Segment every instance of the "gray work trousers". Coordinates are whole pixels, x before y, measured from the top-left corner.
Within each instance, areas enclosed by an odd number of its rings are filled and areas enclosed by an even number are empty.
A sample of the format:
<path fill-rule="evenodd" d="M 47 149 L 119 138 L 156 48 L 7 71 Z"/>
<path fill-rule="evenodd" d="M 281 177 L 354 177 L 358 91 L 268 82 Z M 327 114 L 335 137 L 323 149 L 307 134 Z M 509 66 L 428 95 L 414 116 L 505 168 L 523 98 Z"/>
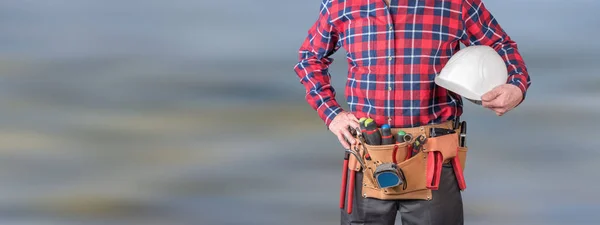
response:
<path fill-rule="evenodd" d="M 341 225 L 394 225 L 398 210 L 400 213 L 402 225 L 463 225 L 464 221 L 463 216 L 463 206 L 461 193 L 451 164 L 444 164 L 440 180 L 439 189 L 432 191 L 432 200 L 382 200 L 371 198 L 363 198 L 361 195 L 362 177 L 362 173 L 357 172 L 355 179 L 355 186 L 353 207 L 352 214 L 347 214 L 346 210 L 342 208 L 341 217 Z"/>

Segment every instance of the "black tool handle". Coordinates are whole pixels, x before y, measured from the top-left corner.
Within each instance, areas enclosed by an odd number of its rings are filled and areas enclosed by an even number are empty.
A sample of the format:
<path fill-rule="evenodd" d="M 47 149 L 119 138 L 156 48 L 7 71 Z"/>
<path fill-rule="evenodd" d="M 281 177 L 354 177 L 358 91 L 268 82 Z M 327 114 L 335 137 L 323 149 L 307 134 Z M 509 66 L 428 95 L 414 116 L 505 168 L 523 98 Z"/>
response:
<path fill-rule="evenodd" d="M 461 126 L 461 130 L 459 136 L 459 143 L 460 147 L 466 147 L 466 139 L 467 125 L 466 121 L 462 121 Z"/>
<path fill-rule="evenodd" d="M 385 145 L 394 144 L 394 139 L 392 135 L 390 126 L 386 124 L 384 124 L 381 128 L 382 141 L 382 145 Z"/>
<path fill-rule="evenodd" d="M 382 142 L 381 135 L 379 132 L 379 130 L 374 122 L 372 122 L 366 125 L 366 132 L 365 139 L 367 140 L 367 144 L 374 145 L 381 145 L 381 140 Z"/>

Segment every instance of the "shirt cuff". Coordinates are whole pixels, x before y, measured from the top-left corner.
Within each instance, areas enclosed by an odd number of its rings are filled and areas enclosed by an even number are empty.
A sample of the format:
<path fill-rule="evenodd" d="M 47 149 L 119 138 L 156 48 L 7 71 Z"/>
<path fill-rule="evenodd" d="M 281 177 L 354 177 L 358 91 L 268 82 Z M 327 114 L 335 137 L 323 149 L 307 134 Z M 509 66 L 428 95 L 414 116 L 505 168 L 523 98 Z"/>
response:
<path fill-rule="evenodd" d="M 506 83 L 511 84 L 517 86 L 521 91 L 523 95 L 523 97 L 521 101 L 518 105 L 520 105 L 525 99 L 527 92 L 526 83 L 524 83 L 521 79 L 517 78 L 509 78 L 508 82 Z"/>
<path fill-rule="evenodd" d="M 327 128 L 327 130 L 329 126 L 335 117 L 343 111 L 342 107 L 336 102 L 336 101 L 332 100 L 331 101 L 323 102 L 319 108 L 317 110 L 319 115 L 323 121 L 324 121 Z"/>

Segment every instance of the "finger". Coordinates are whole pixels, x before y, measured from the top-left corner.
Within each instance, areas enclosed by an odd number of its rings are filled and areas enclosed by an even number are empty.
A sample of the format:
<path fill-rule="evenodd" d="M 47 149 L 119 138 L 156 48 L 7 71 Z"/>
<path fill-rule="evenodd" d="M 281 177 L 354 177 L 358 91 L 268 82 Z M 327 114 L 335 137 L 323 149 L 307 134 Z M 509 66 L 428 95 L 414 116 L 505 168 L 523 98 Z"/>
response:
<path fill-rule="evenodd" d="M 492 109 L 493 108 L 503 108 L 504 106 L 501 101 L 500 101 L 497 99 L 493 101 L 482 101 L 482 105 L 483 107 Z"/>
<path fill-rule="evenodd" d="M 342 130 L 342 133 L 346 138 L 350 144 L 354 144 L 355 142 L 354 138 L 349 131 L 345 130 Z"/>
<path fill-rule="evenodd" d="M 497 88 L 495 88 L 493 89 L 482 96 L 481 97 L 482 101 L 484 102 L 488 101 L 487 102 L 491 101 L 495 99 L 502 94 L 502 93 L 501 89 Z"/>
<path fill-rule="evenodd" d="M 336 137 L 337 135 L 339 141 L 345 149 L 350 149 L 350 147 L 346 140 L 344 138 L 342 134 L 340 133 L 336 134 Z"/>
<path fill-rule="evenodd" d="M 505 114 L 508 110 L 507 111 L 506 107 L 497 107 L 493 108 L 489 108 L 497 114 Z"/>
<path fill-rule="evenodd" d="M 348 113 L 347 116 L 347 118 L 351 119 L 350 120 L 358 122 L 359 120 L 354 114 L 350 113 Z"/>
<path fill-rule="evenodd" d="M 359 131 L 360 131 L 360 126 L 358 122 L 356 121 L 350 121 L 349 124 L 350 127 Z"/>

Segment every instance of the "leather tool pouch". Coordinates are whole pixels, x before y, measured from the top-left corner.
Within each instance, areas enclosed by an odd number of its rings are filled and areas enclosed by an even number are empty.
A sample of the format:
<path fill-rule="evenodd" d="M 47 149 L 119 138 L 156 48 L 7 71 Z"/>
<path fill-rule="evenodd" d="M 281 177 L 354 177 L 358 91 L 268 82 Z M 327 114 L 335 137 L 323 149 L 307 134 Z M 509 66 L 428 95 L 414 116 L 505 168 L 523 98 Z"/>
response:
<path fill-rule="evenodd" d="M 433 190 L 437 190 L 439 186 L 442 167 L 442 164 L 447 163 L 451 163 L 454 169 L 455 174 L 460 190 L 465 190 L 466 186 L 463 174 L 464 162 L 466 154 L 466 151 L 462 151 L 463 159 L 462 157 L 463 163 L 461 163 L 461 157 L 458 156 L 460 151 L 458 143 L 458 131 L 457 133 L 445 135 L 437 137 L 429 138 L 424 146 L 423 152 L 427 153 L 427 188 Z"/>
<path fill-rule="evenodd" d="M 458 134 L 451 134 L 428 139 L 423 150 L 406 160 L 405 159 L 411 148 L 413 142 L 408 142 L 390 145 L 375 145 L 361 144 L 358 140 L 353 148 L 358 149 L 366 168 L 362 168 L 353 155 L 349 160 L 349 168 L 354 170 L 363 172 L 362 196 L 366 198 L 373 198 L 385 200 L 407 200 L 412 199 L 432 200 L 432 190 L 436 190 L 439 183 L 439 175 L 443 161 L 447 161 L 452 163 L 455 170 L 461 172 L 456 175 L 462 190 L 464 189 L 464 177 L 461 175 L 465 167 L 467 147 L 458 147 Z M 403 174 L 404 184 L 388 188 L 380 188 L 374 175 L 378 166 L 388 163 L 395 163 L 397 167 Z M 426 128 L 408 128 L 402 130 L 410 134 L 414 137 L 421 135 L 429 135 Z M 449 128 L 452 126 L 448 124 L 439 127 Z M 392 129 L 392 133 L 396 133 L 399 129 Z M 365 147 L 369 157 L 365 157 Z"/>

